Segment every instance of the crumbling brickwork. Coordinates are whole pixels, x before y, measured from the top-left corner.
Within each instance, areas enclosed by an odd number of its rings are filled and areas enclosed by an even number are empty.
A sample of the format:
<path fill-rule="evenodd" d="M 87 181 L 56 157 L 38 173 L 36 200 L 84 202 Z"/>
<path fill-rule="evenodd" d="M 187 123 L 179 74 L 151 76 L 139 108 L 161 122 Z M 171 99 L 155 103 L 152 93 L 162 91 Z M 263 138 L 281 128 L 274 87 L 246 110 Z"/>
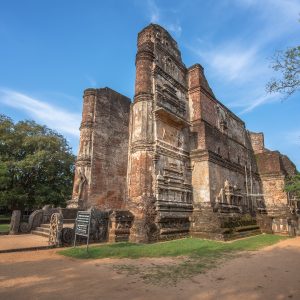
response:
<path fill-rule="evenodd" d="M 188 75 L 191 131 L 197 141 L 191 146 L 192 181 L 193 191 L 193 213 L 191 231 L 192 235 L 209 237 L 222 238 L 228 224 L 231 220 L 239 218 L 242 226 L 242 216 L 253 212 L 255 202 L 252 202 L 248 194 L 261 193 L 261 187 L 257 171 L 253 152 L 244 123 L 227 108 L 216 99 L 205 77 L 203 68 L 198 64 L 189 68 Z"/>
<path fill-rule="evenodd" d="M 263 133 L 260 132 L 260 133 L 249 132 L 249 136 L 251 141 L 252 148 L 255 154 L 256 153 L 261 153 L 265 151 L 264 142 L 264 137 Z"/>
<path fill-rule="evenodd" d="M 94 206 L 100 209 L 121 209 L 126 198 L 126 193 L 127 189 L 126 184 L 129 133 L 128 129 L 129 123 L 130 99 L 108 88 L 90 89 L 85 90 L 83 100 L 83 106 L 82 121 L 80 129 L 80 142 L 78 155 L 76 165 L 73 194 L 69 207 L 76 207 L 87 208 Z"/>

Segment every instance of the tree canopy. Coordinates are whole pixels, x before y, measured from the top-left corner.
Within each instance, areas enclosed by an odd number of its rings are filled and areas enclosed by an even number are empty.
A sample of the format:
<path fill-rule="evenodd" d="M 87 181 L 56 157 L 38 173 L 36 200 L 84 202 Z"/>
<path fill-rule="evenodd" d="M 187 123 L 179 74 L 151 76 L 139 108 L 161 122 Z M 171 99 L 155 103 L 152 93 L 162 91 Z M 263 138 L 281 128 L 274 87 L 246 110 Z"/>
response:
<path fill-rule="evenodd" d="M 288 179 L 285 185 L 285 191 L 290 193 L 292 195 L 290 196 L 294 196 L 299 199 L 300 199 L 300 174 L 298 171 L 297 174 L 293 176 Z"/>
<path fill-rule="evenodd" d="M 66 200 L 70 199 L 72 190 L 75 156 L 72 154 L 71 149 L 66 140 L 63 136 L 44 126 L 38 124 L 33 121 L 22 121 L 15 123 L 8 117 L 4 115 L 0 115 L 0 206 L 6 206 L 11 209 L 38 208 L 46 204 L 64 205 Z"/>
<path fill-rule="evenodd" d="M 271 93 L 275 92 L 279 92 L 287 97 L 291 95 L 300 89 L 300 46 L 295 47 L 287 49 L 286 51 L 277 51 L 273 58 L 271 67 L 279 74 L 279 78 L 272 78 L 270 82 L 266 86 L 267 91 Z"/>

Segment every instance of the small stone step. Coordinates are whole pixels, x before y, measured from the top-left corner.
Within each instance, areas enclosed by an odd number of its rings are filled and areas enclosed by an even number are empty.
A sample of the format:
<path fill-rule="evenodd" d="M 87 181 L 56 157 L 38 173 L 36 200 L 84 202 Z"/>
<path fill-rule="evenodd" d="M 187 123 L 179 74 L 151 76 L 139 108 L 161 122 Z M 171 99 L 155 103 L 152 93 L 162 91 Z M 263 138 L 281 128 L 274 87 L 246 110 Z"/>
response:
<path fill-rule="evenodd" d="M 50 224 L 41 224 L 40 227 L 49 229 L 50 228 Z"/>
<path fill-rule="evenodd" d="M 48 227 L 49 228 L 41 227 L 37 227 L 36 226 L 35 231 L 38 231 L 48 233 L 50 232 L 50 228 Z"/>
<path fill-rule="evenodd" d="M 47 237 L 49 237 L 49 233 L 44 232 L 35 230 L 34 230 L 30 233 L 41 236 L 49 238 Z"/>
<path fill-rule="evenodd" d="M 64 219 L 63 222 L 65 224 L 70 224 L 75 223 L 75 219 Z"/>

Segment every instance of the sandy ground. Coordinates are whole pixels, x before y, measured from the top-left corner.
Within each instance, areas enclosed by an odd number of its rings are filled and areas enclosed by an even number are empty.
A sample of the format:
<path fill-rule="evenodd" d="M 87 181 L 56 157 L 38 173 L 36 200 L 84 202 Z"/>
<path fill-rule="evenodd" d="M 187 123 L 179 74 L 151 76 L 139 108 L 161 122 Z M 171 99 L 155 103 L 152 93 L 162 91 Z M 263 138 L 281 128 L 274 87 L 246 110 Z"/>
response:
<path fill-rule="evenodd" d="M 48 238 L 36 235 L 30 234 L 24 234 L 20 235 L 1 235 L 0 238 L 0 252 L 9 250 L 18 249 L 40 247 L 47 247 L 48 245 Z"/>
<path fill-rule="evenodd" d="M 300 237 L 283 241 L 275 245 L 256 252 L 244 253 L 223 263 L 217 267 L 190 279 L 183 279 L 175 286 L 168 286 L 148 284 L 144 283 L 139 274 L 130 275 L 113 270 L 113 265 L 130 263 L 134 265 L 145 266 L 155 263 L 172 263 L 173 259 L 154 259 L 120 260 L 116 259 L 82 260 L 76 260 L 58 255 L 55 250 L 49 250 L 0 254 L 0 299 L 129 299 L 223 299 L 300 299 Z"/>

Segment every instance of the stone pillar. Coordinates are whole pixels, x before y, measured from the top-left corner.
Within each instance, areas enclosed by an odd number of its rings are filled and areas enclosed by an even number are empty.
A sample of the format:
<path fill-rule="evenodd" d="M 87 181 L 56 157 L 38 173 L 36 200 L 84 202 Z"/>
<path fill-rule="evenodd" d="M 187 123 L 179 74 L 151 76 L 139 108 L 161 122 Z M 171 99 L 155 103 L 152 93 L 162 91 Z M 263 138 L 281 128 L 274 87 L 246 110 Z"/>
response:
<path fill-rule="evenodd" d="M 124 211 L 118 210 L 120 211 L 114 211 L 109 217 L 108 241 L 111 243 L 118 242 L 128 242 L 130 234 L 130 229 L 132 225 L 133 217 L 133 215 L 128 211 Z"/>
<path fill-rule="evenodd" d="M 72 200 L 68 202 L 68 208 L 79 208 L 81 209 L 86 208 L 86 203 L 88 199 L 89 187 L 91 180 L 91 158 L 93 145 L 92 140 L 94 121 L 95 107 L 97 96 L 97 89 L 86 89 L 84 92 L 83 101 L 83 105 L 82 120 L 80 128 L 80 141 L 77 159 L 76 161 L 74 183 L 72 196 Z"/>
<path fill-rule="evenodd" d="M 195 233 L 203 231 L 203 215 L 205 215 L 205 220 L 207 224 L 208 222 L 206 219 L 210 220 L 212 213 L 209 202 L 210 198 L 209 179 L 209 165 L 207 159 L 204 159 L 208 156 L 204 151 L 206 150 L 205 135 L 205 128 L 201 121 L 201 84 L 203 77 L 203 66 L 196 64 L 188 69 L 188 87 L 190 115 L 189 117 L 191 124 L 191 131 L 194 138 L 191 144 L 191 155 L 192 175 L 193 197 L 193 211 L 191 228 L 191 232 L 195 235 Z"/>
<path fill-rule="evenodd" d="M 152 201 L 153 195 L 152 177 L 153 167 L 153 137 L 152 114 L 152 103 L 153 99 L 152 88 L 152 67 L 154 59 L 153 48 L 154 47 L 150 37 L 145 34 L 140 34 L 138 40 L 138 51 L 136 57 L 136 70 L 135 93 L 134 101 L 131 112 L 130 129 L 131 134 L 130 138 L 129 147 L 128 185 L 128 196 L 127 207 L 134 215 L 134 222 L 131 231 L 130 240 L 134 242 L 148 242 L 148 237 L 146 220 L 148 204 Z"/>
<path fill-rule="evenodd" d="M 10 227 L 9 234 L 12 235 L 18 234 L 19 230 L 20 223 L 21 217 L 21 211 L 19 210 L 14 210 L 11 217 Z"/>

